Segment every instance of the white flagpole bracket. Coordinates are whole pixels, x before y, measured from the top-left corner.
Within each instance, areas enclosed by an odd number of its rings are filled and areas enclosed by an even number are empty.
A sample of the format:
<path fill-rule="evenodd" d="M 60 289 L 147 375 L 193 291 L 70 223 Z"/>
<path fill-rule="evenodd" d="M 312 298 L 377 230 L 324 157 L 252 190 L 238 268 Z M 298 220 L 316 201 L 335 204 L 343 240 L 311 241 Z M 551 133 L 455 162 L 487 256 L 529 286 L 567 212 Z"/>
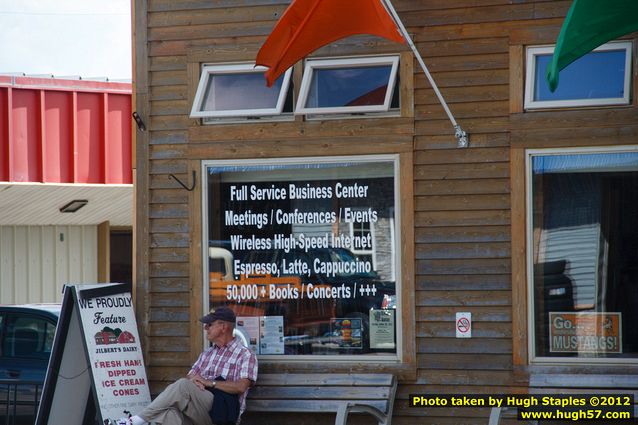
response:
<path fill-rule="evenodd" d="M 454 124 L 455 132 L 455 136 L 457 140 L 457 147 L 461 148 L 465 148 L 469 146 L 469 141 L 467 133 L 463 130 L 462 129 L 460 125 L 456 124 L 455 126 Z"/>
<path fill-rule="evenodd" d="M 422 69 L 434 91 L 439 101 L 443 107 L 454 128 L 458 148 L 465 148 L 469 146 L 469 136 L 456 121 L 443 97 L 416 47 L 397 13 L 390 0 L 380 0 L 393 18 L 401 33 L 415 55 Z"/>

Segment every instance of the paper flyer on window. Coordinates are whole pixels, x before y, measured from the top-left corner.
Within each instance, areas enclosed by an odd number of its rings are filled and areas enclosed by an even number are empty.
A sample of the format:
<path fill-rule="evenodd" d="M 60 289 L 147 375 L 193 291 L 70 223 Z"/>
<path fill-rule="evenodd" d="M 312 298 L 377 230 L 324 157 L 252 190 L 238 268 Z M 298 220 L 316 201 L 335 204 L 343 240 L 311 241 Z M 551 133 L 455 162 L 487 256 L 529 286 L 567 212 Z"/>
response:
<path fill-rule="evenodd" d="M 331 326 L 332 334 L 340 347 L 344 347 L 360 349 L 363 347 L 362 336 L 362 320 L 358 318 L 333 318 L 331 321 Z"/>
<path fill-rule="evenodd" d="M 260 328 L 259 323 L 259 317 L 241 316 L 236 318 L 236 331 L 240 336 L 246 346 L 250 348 L 253 352 L 258 353 L 259 333 Z"/>
<path fill-rule="evenodd" d="M 370 325 L 370 348 L 375 349 L 393 349 L 396 347 L 395 338 L 395 310 L 391 309 L 374 309 L 370 311 L 369 327 Z"/>
<path fill-rule="evenodd" d="M 259 319 L 260 323 L 259 342 L 259 348 L 260 346 L 259 354 L 284 354 L 284 345 L 283 316 L 264 316 Z"/>

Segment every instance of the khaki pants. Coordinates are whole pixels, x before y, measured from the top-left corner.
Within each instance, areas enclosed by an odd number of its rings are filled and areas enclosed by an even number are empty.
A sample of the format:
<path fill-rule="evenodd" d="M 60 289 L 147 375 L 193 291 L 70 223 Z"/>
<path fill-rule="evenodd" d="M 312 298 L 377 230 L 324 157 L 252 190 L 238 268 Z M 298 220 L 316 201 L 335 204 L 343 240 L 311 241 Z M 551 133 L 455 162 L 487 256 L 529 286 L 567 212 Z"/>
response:
<path fill-rule="evenodd" d="M 170 385 L 138 415 L 148 422 L 153 422 L 168 425 L 213 425 L 208 412 L 212 407 L 213 395 L 210 391 L 202 390 L 187 378 L 182 378 Z"/>

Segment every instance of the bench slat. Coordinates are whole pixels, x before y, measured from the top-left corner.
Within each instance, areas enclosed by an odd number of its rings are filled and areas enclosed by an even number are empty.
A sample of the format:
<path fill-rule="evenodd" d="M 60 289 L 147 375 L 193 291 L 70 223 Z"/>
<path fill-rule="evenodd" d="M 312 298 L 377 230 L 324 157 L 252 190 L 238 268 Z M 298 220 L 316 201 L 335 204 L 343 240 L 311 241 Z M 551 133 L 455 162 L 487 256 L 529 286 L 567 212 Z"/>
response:
<path fill-rule="evenodd" d="M 397 383 L 396 378 L 391 374 L 355 374 L 305 373 L 289 374 L 282 373 L 278 374 L 260 374 L 256 385 L 248 394 L 246 410 L 253 412 L 335 413 L 335 425 L 346 425 L 348 413 L 363 413 L 373 415 L 380 425 L 390 425 L 392 418 L 393 406 Z"/>
<path fill-rule="evenodd" d="M 394 378 L 392 374 L 323 374 L 319 373 L 313 374 L 288 374 L 282 373 L 280 374 L 260 374 L 258 377 L 258 386 L 265 386 L 300 385 L 322 385 L 345 386 L 391 386 Z"/>
<path fill-rule="evenodd" d="M 278 387 L 267 387 L 257 386 L 249 392 L 249 399 L 324 399 L 347 400 L 370 399 L 386 399 L 390 397 L 391 387 L 341 387 L 325 386 L 303 387 L 294 386 Z"/>
<path fill-rule="evenodd" d="M 247 410 L 251 411 L 262 412 L 321 412 L 325 413 L 336 412 L 345 401 L 329 400 L 249 400 L 247 402 Z M 372 401 L 368 400 L 352 400 L 352 402 L 366 405 L 374 407 L 382 412 L 387 412 L 388 404 L 387 400 L 385 401 L 376 400 Z"/>

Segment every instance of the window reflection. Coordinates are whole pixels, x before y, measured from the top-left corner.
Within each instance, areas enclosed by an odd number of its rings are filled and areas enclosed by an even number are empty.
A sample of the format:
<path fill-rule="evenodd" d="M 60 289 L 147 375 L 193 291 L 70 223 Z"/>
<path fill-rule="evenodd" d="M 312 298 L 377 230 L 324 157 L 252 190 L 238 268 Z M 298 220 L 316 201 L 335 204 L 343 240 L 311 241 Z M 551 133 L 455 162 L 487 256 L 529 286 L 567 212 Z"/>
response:
<path fill-rule="evenodd" d="M 210 111 L 221 111 L 251 109 L 269 109 L 276 108 L 283 82 L 283 76 L 279 77 L 275 82 L 271 88 L 267 87 L 262 73 L 253 73 L 215 74 L 210 74 L 203 103 L 203 110 Z"/>
<path fill-rule="evenodd" d="M 396 250 L 394 215 L 397 201 L 394 160 L 342 162 L 209 166 L 208 173 L 209 302 L 211 306 L 230 305 L 239 317 L 239 329 L 259 354 L 327 355 L 344 354 L 394 355 L 397 351 L 396 327 L 397 287 L 394 277 Z"/>
<path fill-rule="evenodd" d="M 314 70 L 307 103 L 307 107 L 315 108 L 320 107 L 356 106 L 379 105 L 384 105 L 388 82 L 392 68 L 391 64 L 386 66 L 376 66 L 340 69 L 318 69 Z"/>
<path fill-rule="evenodd" d="M 635 225 L 635 219 L 638 215 L 638 153 L 634 152 L 563 155 L 538 155 L 532 157 L 532 208 L 533 286 L 535 326 L 535 348 L 537 356 L 566 357 L 635 357 L 638 352 L 638 333 L 634 330 L 638 315 L 638 229 Z"/>
<path fill-rule="evenodd" d="M 536 56 L 536 77 L 534 101 L 558 100 L 624 98 L 624 85 L 626 50 L 611 50 L 592 52 L 584 56 L 561 71 L 560 76 L 560 83 L 555 92 L 550 92 L 545 76 L 545 71 L 552 58 L 550 54 Z"/>

